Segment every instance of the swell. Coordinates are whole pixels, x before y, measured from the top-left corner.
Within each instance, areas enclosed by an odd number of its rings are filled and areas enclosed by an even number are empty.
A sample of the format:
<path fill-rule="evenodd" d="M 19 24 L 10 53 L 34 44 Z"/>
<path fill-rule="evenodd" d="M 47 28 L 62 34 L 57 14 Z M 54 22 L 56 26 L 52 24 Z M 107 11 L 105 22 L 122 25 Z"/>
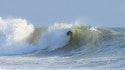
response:
<path fill-rule="evenodd" d="M 125 55 L 122 53 L 125 53 L 125 36 L 123 32 L 125 30 L 122 28 L 119 29 L 115 28 L 99 28 L 86 25 L 80 24 L 76 24 L 78 25 L 73 25 L 72 30 L 73 34 L 71 39 L 67 45 L 60 49 L 57 49 L 63 51 L 66 53 L 66 54 L 75 56 L 91 56 L 89 55 L 94 56 L 96 55 L 101 56 L 116 56 Z"/>

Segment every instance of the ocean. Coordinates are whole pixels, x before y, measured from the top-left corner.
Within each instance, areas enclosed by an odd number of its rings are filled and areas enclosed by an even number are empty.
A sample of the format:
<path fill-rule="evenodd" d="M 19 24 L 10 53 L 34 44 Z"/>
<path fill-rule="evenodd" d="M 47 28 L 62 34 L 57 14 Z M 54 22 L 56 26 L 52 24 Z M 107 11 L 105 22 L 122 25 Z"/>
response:
<path fill-rule="evenodd" d="M 98 27 L 89 25 L 82 23 L 77 22 L 71 23 L 57 23 L 45 26 L 36 26 L 29 22 L 25 19 L 17 18 L 8 18 L 6 19 L 0 18 L 0 70 L 125 70 L 125 28 L 123 27 Z M 69 35 L 68 32 L 72 32 Z"/>

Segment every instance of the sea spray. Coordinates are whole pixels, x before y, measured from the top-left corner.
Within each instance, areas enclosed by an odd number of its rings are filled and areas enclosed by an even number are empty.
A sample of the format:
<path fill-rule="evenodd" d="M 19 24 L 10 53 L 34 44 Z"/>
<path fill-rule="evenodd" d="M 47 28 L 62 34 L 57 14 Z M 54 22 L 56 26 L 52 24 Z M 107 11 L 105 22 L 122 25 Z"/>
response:
<path fill-rule="evenodd" d="M 27 53 L 32 51 L 30 50 L 34 51 L 36 49 L 32 49 L 34 48 L 29 44 L 28 45 L 25 41 L 30 34 L 34 31 L 34 26 L 26 21 L 25 19 L 15 18 L 16 19 L 12 18 L 4 19 L 0 18 L 0 55 L 5 55 L 18 54 L 22 54 Z"/>

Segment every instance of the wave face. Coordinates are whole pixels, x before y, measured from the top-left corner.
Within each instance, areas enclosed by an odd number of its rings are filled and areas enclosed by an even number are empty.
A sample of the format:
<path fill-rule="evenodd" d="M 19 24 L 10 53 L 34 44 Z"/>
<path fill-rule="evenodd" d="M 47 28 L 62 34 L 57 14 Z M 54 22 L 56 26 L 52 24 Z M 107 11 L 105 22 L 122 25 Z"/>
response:
<path fill-rule="evenodd" d="M 42 27 L 44 26 L 38 27 L 36 27 L 34 26 L 26 20 L 25 19 L 13 18 L 4 19 L 0 18 L 0 55 L 19 55 L 29 54 L 40 55 L 44 55 L 45 53 L 50 55 L 51 54 L 59 54 L 75 56 L 95 56 L 95 54 L 99 56 L 103 55 L 112 55 L 117 56 L 115 55 L 121 56 L 119 55 L 124 55 L 125 51 L 125 28 L 103 28 L 95 27 L 87 25 L 77 23 L 73 24 L 59 23 L 54 24 L 47 27 Z M 73 32 L 71 36 L 67 35 L 68 30 L 69 31 Z"/>

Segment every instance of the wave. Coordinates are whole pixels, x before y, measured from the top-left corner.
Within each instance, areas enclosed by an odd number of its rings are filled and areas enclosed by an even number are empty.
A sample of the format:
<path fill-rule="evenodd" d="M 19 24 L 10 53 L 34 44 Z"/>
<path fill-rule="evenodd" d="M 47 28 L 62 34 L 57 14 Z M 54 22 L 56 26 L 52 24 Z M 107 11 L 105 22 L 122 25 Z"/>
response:
<path fill-rule="evenodd" d="M 113 53 L 120 55 L 124 52 L 125 48 L 124 49 L 125 43 L 125 37 L 124 33 L 125 29 L 123 28 L 111 28 L 95 27 L 78 23 L 72 24 L 60 23 L 56 23 L 52 25 L 46 27 L 42 26 L 40 27 L 36 27 L 32 24 L 27 21 L 27 20 L 19 18 L 10 18 L 4 19 L 0 18 L 0 55 L 16 55 L 32 53 L 37 52 L 37 54 L 41 54 L 46 51 L 46 52 L 50 53 L 55 52 L 63 52 L 70 55 L 76 55 L 74 56 L 83 55 L 89 55 L 96 54 L 101 55 Z M 71 34 L 67 34 L 70 30 Z"/>

